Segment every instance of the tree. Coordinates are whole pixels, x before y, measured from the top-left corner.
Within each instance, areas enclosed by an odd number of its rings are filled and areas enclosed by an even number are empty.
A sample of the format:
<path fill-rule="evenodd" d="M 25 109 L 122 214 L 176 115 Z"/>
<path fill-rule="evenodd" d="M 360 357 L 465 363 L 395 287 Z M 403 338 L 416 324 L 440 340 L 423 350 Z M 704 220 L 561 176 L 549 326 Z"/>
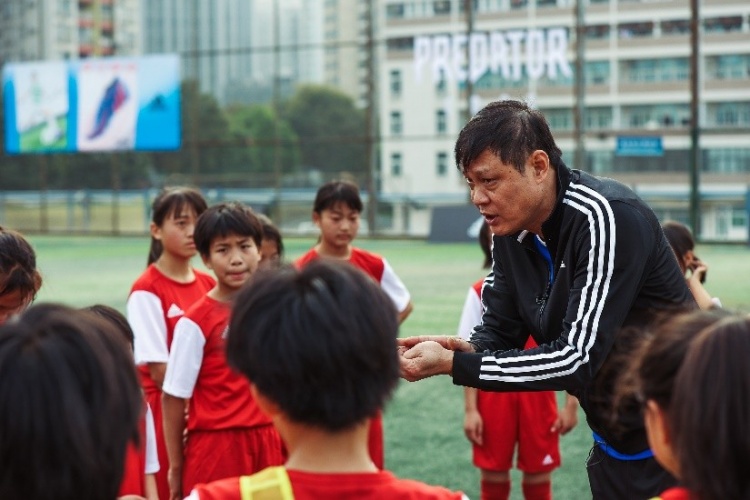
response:
<path fill-rule="evenodd" d="M 226 110 L 231 136 L 235 142 L 247 144 L 237 149 L 233 156 L 234 172 L 252 173 L 256 180 L 255 185 L 273 185 L 277 175 L 292 173 L 299 167 L 299 152 L 296 135 L 288 123 L 278 117 L 270 106 L 264 105 L 252 105 L 248 106 L 234 106 Z M 279 172 L 275 170 L 277 153 L 279 157 Z M 276 133 L 279 137 L 278 150 L 276 143 Z"/>
<path fill-rule="evenodd" d="M 301 160 L 305 168 L 317 168 L 326 174 L 340 175 L 346 171 L 358 176 L 367 171 L 368 163 L 365 153 L 365 114 L 355 107 L 353 99 L 338 90 L 329 87 L 316 85 L 306 85 L 300 87 L 285 105 L 283 114 L 299 138 Z"/>

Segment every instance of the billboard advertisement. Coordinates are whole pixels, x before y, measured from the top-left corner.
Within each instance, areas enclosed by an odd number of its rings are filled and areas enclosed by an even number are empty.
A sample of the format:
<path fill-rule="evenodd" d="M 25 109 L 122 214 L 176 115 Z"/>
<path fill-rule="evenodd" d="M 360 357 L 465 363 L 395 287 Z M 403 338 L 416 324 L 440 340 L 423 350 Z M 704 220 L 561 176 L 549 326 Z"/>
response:
<path fill-rule="evenodd" d="M 135 58 L 96 58 L 71 61 L 7 63 L 3 71 L 3 85 L 6 152 L 10 154 L 64 152 L 81 152 L 129 150 L 174 150 L 180 148 L 180 77 L 179 58 L 175 55 L 155 55 Z"/>

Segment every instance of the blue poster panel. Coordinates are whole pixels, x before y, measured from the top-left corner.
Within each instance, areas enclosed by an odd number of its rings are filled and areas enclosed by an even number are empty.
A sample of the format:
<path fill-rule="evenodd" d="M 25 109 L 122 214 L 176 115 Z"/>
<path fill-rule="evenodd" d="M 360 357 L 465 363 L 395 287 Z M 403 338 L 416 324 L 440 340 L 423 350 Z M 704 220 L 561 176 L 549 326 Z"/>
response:
<path fill-rule="evenodd" d="M 96 58 L 71 61 L 27 63 L 8 63 L 3 72 L 6 152 L 10 154 L 65 151 L 174 150 L 180 148 L 180 77 L 179 58 L 175 55 L 155 55 L 136 58 Z"/>

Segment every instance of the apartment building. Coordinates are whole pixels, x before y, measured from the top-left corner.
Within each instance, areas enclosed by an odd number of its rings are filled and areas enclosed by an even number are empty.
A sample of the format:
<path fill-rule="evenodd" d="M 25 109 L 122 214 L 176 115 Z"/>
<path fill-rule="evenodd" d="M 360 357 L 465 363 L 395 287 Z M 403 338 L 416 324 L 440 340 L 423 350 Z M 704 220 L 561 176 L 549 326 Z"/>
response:
<path fill-rule="evenodd" d="M 430 206 L 437 203 L 465 203 L 468 192 L 452 161 L 454 139 L 468 117 L 493 99 L 510 98 L 527 100 L 546 114 L 568 166 L 619 179 L 642 193 L 662 217 L 687 220 L 691 139 L 690 0 L 584 0 L 584 55 L 583 144 L 586 156 L 574 166 L 576 143 L 574 131 L 576 34 L 576 2 L 572 0 L 385 0 L 381 10 L 382 64 L 380 68 L 381 164 L 382 199 L 392 200 L 394 230 L 425 235 L 430 223 Z M 748 239 L 747 188 L 750 178 L 750 3 L 744 0 L 703 0 L 699 13 L 699 128 L 701 197 L 701 235 L 707 239 Z"/>
<path fill-rule="evenodd" d="M 39 0 L 32 2 L 21 0 L 4 0 L 0 5 L 0 62 L 72 59 L 88 57 L 117 55 L 124 56 L 134 55 L 140 53 L 140 23 L 139 14 L 140 2 L 136 0 Z"/>

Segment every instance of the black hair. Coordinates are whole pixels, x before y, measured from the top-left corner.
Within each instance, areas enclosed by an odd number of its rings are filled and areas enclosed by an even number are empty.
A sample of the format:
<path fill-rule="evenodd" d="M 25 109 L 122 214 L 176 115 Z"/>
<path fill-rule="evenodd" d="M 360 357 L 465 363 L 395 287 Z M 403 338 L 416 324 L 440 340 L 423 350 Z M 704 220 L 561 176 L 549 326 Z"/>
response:
<path fill-rule="evenodd" d="M 400 378 L 396 339 L 398 331 L 397 314 L 392 302 L 381 288 L 360 270 L 345 262 L 318 260 L 300 270 L 290 267 L 258 272 L 235 299 L 226 347 L 228 363 L 250 379 L 261 393 L 276 403 L 291 420 L 333 432 L 351 428 L 376 414 L 390 397 Z"/>
<path fill-rule="evenodd" d="M 719 322 L 704 330 L 691 345 L 676 377 L 668 420 L 674 452 L 677 459 L 682 483 L 695 497 L 703 500 L 728 498 L 739 499 L 750 499 L 750 476 L 747 465 L 750 461 L 750 366 L 747 359 L 750 352 L 750 318 L 736 315 Z"/>
<path fill-rule="evenodd" d="M 484 256 L 483 268 L 487 269 L 492 266 L 492 237 L 489 226 L 486 221 L 483 221 L 479 231 L 478 238 L 478 242 L 483 252 Z"/>
<path fill-rule="evenodd" d="M 719 321 L 728 314 L 721 309 L 707 311 L 695 310 L 675 315 L 666 316 L 656 321 L 640 340 L 633 353 L 631 360 L 619 381 L 617 401 L 623 401 L 626 396 L 633 395 L 642 404 L 649 400 L 653 400 L 668 413 L 671 403 L 674 381 L 690 345 L 700 332 Z"/>
<path fill-rule="evenodd" d="M 151 207 L 151 220 L 157 227 L 161 227 L 166 219 L 176 214 L 180 214 L 186 206 L 195 211 L 196 216 L 200 216 L 207 208 L 207 204 L 202 194 L 196 189 L 188 187 L 169 187 L 163 189 L 154 200 Z M 152 237 L 147 261 L 149 265 L 156 261 L 161 256 L 163 249 L 162 242 Z"/>
<path fill-rule="evenodd" d="M 134 333 L 126 317 L 121 312 L 110 306 L 102 304 L 95 304 L 81 309 L 83 311 L 93 314 L 111 323 L 128 343 L 132 350 L 134 342 Z"/>
<path fill-rule="evenodd" d="M 262 214 L 258 214 L 258 218 L 262 225 L 262 239 L 270 240 L 275 242 L 277 246 L 279 260 L 283 259 L 284 247 L 281 232 L 268 216 Z"/>
<path fill-rule="evenodd" d="M 520 173 L 524 173 L 526 160 L 533 151 L 542 150 L 547 154 L 553 167 L 558 168 L 561 164 L 561 151 L 556 144 L 544 115 L 539 111 L 531 108 L 524 102 L 512 100 L 504 100 L 490 103 L 477 113 L 462 129 L 457 140 L 454 153 L 457 167 L 463 172 L 483 153 L 488 150 L 497 156 L 503 163 L 512 165 Z"/>
<path fill-rule="evenodd" d="M 256 246 L 260 247 L 263 231 L 261 222 L 249 207 L 239 202 L 230 202 L 213 205 L 201 214 L 196 223 L 193 237 L 197 251 L 206 259 L 210 254 L 211 243 L 217 238 L 232 235 L 244 237 L 249 237 L 255 242 Z"/>
<path fill-rule="evenodd" d="M 320 213 L 324 210 L 332 208 L 339 203 L 343 203 L 353 210 L 361 213 L 363 209 L 363 203 L 360 196 L 358 187 L 354 182 L 343 180 L 338 180 L 329 182 L 321 186 L 317 192 L 313 207 L 313 212 Z"/>
<path fill-rule="evenodd" d="M 0 326 L 0 498 L 45 500 L 66 499 L 98 500 L 115 498 L 122 480 L 127 443 L 137 439 L 137 424 L 142 411 L 143 400 L 134 365 L 124 340 L 108 322 L 65 306 L 44 304 L 31 307 L 17 320 Z"/>
<path fill-rule="evenodd" d="M 695 246 L 695 242 L 692 234 L 688 227 L 681 223 L 676 221 L 667 221 L 662 224 L 662 228 L 665 236 L 676 257 L 681 269 L 685 269 L 685 256 L 687 252 L 693 250 Z"/>
<path fill-rule="evenodd" d="M 30 300 L 34 298 L 42 283 L 42 278 L 36 266 L 36 255 L 34 250 L 27 240 L 18 232 L 0 227 L 0 295 L 11 293 L 18 291 Z"/>

